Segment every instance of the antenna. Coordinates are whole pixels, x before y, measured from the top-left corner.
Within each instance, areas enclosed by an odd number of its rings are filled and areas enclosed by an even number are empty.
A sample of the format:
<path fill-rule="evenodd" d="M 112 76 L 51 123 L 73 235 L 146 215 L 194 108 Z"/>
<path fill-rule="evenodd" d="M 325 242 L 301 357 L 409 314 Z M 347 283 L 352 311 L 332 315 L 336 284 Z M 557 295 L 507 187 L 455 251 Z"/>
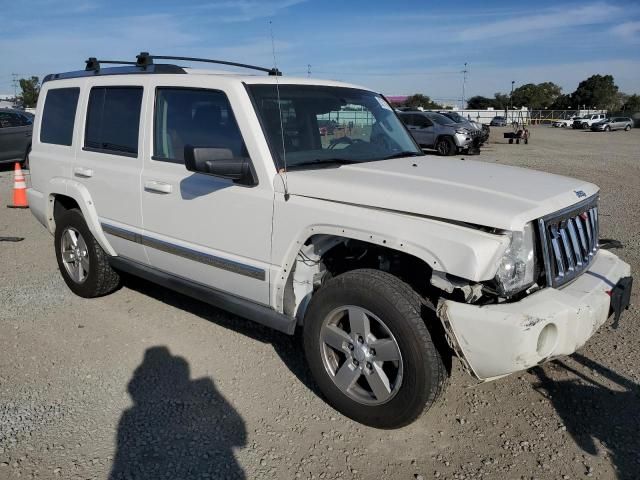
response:
<path fill-rule="evenodd" d="M 288 185 L 287 169 L 286 150 L 284 136 L 283 118 L 280 97 L 278 75 L 275 76 L 276 82 L 276 87 L 278 107 L 280 123 L 282 147 L 283 154 L 284 174 L 283 180 L 284 182 L 284 196 L 286 202 L 289 198 Z M 278 72 L 276 58 L 274 37 L 271 19 L 269 22 L 272 47 L 274 70 Z M 279 172 L 281 175 L 282 171 Z"/>
<path fill-rule="evenodd" d="M 462 97 L 462 102 L 461 109 L 464 110 L 465 108 L 465 90 L 466 86 L 468 69 L 467 68 L 467 62 L 465 62 L 464 65 L 464 70 L 460 73 L 463 73 Z"/>

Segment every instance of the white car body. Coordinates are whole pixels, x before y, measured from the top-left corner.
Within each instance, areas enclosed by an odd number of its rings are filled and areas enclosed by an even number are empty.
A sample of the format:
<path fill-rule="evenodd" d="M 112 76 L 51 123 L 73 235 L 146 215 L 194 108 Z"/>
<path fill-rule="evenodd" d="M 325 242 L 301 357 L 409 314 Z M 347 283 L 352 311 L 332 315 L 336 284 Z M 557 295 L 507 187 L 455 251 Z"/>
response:
<path fill-rule="evenodd" d="M 313 276 L 319 272 L 298 259 L 302 249 L 307 257 L 318 258 L 331 246 L 348 238 L 406 253 L 427 264 L 435 273 L 430 282 L 443 288 L 459 288 L 453 277 L 477 293 L 478 286 L 493 279 L 511 239 L 506 232 L 523 232 L 528 223 L 598 195 L 598 187 L 587 182 L 536 171 L 467 160 L 463 162 L 431 157 L 403 158 L 325 169 L 278 172 L 245 84 L 316 85 L 361 88 L 342 83 L 312 79 L 226 74 L 188 69 L 188 74 L 142 74 L 91 76 L 45 81 L 37 108 L 31 156 L 32 186 L 28 192 L 32 214 L 52 233 L 56 230 L 54 207 L 58 198 L 67 197 L 76 201 L 93 235 L 107 254 L 192 281 L 202 286 L 226 293 L 240 303 L 249 302 L 261 310 L 253 319 L 289 333 L 304 320 L 304 311 L 313 293 Z M 477 379 L 489 379 L 524 369 L 556 356 L 570 354 L 582 345 L 608 317 L 611 286 L 630 273 L 629 266 L 607 251 L 598 251 L 587 272 L 560 288 L 544 286 L 518 300 L 482 305 L 466 301 L 441 300 L 437 311 L 453 348 Z M 181 165 L 152 160 L 154 92 L 159 85 L 224 91 L 233 109 L 259 182 L 250 189 L 221 178 L 189 172 Z M 90 88 L 97 85 L 140 86 L 144 88 L 138 153 L 134 158 L 83 150 L 86 109 Z M 80 87 L 71 146 L 45 144 L 40 141 L 42 110 L 50 88 Z M 541 332 L 555 331 L 551 344 L 540 345 Z M 285 297 L 293 288 L 294 308 L 287 308 Z M 185 195 L 186 187 L 198 194 Z"/>
<path fill-rule="evenodd" d="M 580 118 L 576 115 L 574 116 L 573 116 L 568 119 L 561 119 L 555 120 L 552 124 L 553 127 L 560 128 L 564 128 L 571 127 L 575 119 Z"/>

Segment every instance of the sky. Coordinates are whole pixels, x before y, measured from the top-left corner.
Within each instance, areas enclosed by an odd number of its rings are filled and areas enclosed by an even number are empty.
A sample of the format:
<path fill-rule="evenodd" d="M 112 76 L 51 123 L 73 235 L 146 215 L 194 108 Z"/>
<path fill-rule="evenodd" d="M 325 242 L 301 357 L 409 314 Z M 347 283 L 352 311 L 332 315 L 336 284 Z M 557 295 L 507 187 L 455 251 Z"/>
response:
<path fill-rule="evenodd" d="M 460 0 L 455 2 L 416 0 L 321 0 L 0 0 L 0 94 L 13 93 L 12 72 L 22 77 L 82 69 L 86 58 L 91 56 L 106 59 L 133 60 L 138 52 L 147 51 L 160 55 L 200 56 L 273 67 L 272 29 L 278 68 L 286 75 L 307 76 L 340 80 L 362 85 L 388 95 L 423 93 L 443 102 L 454 103 L 461 101 L 466 61 L 465 97 L 511 91 L 511 80 L 517 85 L 552 81 L 560 85 L 565 93 L 571 93 L 580 81 L 593 74 L 612 74 L 623 93 L 640 93 L 640 1 L 591 1 L 571 2 L 539 0 L 529 2 Z"/>

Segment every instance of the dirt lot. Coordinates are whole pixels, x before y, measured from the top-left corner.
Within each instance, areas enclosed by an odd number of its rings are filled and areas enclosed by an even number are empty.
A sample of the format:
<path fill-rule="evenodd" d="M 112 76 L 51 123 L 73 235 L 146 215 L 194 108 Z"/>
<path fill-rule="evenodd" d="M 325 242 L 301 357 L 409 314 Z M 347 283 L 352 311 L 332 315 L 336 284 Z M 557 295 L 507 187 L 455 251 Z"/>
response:
<path fill-rule="evenodd" d="M 451 384 L 442 401 L 412 426 L 396 431 L 379 431 L 356 424 L 332 410 L 315 392 L 296 341 L 143 281 L 128 280 L 116 294 L 92 301 L 72 296 L 58 275 L 51 238 L 27 211 L 5 209 L 11 186 L 11 171 L 5 167 L 0 174 L 0 235 L 25 236 L 24 242 L 0 244 L 0 479 L 19 478 L 244 478 L 340 478 L 463 479 L 476 478 L 517 479 L 638 478 L 640 474 L 640 339 L 638 306 L 627 312 L 616 331 L 609 322 L 575 356 L 488 384 L 476 385 L 455 363 Z M 492 141 L 476 159 L 521 166 L 574 176 L 597 183 L 601 188 L 601 236 L 622 241 L 624 248 L 616 252 L 640 272 L 640 131 L 597 133 L 536 127 L 530 145 L 508 145 L 501 137 L 502 129 L 494 129 Z M 640 305 L 637 287 L 631 300 Z"/>

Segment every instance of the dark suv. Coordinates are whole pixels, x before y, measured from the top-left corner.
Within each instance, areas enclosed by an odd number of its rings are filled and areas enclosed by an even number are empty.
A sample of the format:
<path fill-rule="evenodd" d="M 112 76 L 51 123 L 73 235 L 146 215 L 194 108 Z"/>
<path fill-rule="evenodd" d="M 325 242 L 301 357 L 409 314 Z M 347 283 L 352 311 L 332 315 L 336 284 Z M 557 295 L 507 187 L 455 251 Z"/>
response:
<path fill-rule="evenodd" d="M 28 155 L 30 149 L 33 124 L 33 116 L 26 112 L 20 110 L 10 109 L 0 109 L 0 163 L 11 162 L 17 161 L 27 163 Z"/>

